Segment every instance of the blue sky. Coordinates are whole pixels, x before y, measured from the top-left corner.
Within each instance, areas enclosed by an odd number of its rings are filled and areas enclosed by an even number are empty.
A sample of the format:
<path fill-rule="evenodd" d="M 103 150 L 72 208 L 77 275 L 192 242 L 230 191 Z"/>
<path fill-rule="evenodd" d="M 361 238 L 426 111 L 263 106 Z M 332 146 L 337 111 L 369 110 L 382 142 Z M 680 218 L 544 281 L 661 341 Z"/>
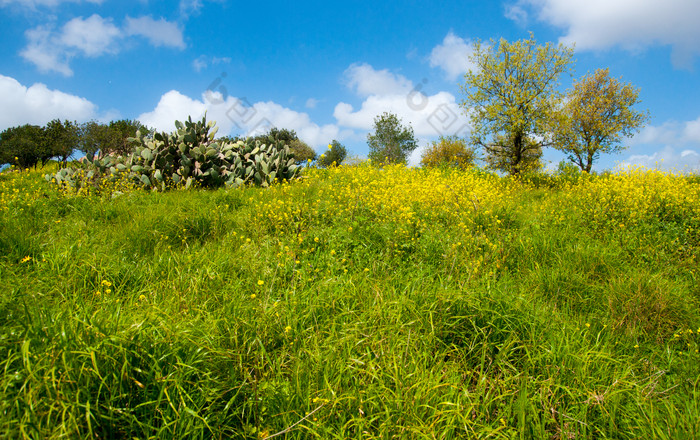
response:
<path fill-rule="evenodd" d="M 641 110 L 649 110 L 652 119 L 642 131 L 624 144 L 630 147 L 619 155 L 603 156 L 593 169 L 602 170 L 625 164 L 700 170 L 700 77 L 698 73 L 700 49 L 700 1 L 691 0 L 536 0 L 416 2 L 353 1 L 345 2 L 242 2 L 230 0 L 133 1 L 87 0 L 0 0 L 3 27 L 0 48 L 0 130 L 25 123 L 44 124 L 54 118 L 77 120 L 138 119 L 161 130 L 172 130 L 174 119 L 199 118 L 206 111 L 209 118 L 216 120 L 222 134 L 248 134 L 274 126 L 293 129 L 319 152 L 334 138 L 342 142 L 354 156 L 367 155 L 366 137 L 376 115 L 391 110 L 413 127 L 422 147 L 439 135 L 468 134 L 469 126 L 460 103 L 464 97 L 460 89 L 473 41 L 494 39 L 521 40 L 533 32 L 538 41 L 576 45 L 574 77 L 561 77 L 561 91 L 570 88 L 572 81 L 600 67 L 641 89 Z M 564 156 L 549 149 L 544 158 L 554 166 Z M 418 149 L 410 161 L 416 163 L 421 155 Z"/>

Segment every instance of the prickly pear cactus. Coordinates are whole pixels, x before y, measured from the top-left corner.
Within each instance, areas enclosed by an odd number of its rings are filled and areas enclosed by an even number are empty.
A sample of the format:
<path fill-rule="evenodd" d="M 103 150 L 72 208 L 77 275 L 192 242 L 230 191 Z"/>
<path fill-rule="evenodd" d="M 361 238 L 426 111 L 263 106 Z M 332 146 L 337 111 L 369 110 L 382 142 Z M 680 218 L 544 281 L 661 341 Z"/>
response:
<path fill-rule="evenodd" d="M 131 155 L 118 157 L 106 156 L 86 161 L 84 172 L 80 173 L 81 179 L 74 179 L 78 175 L 74 169 L 66 168 L 53 175 L 46 175 L 47 180 L 64 186 L 78 187 L 88 182 L 97 185 L 104 181 L 113 181 L 126 178 L 135 184 L 148 189 L 161 190 L 181 186 L 188 188 L 195 184 L 200 187 L 211 187 L 249 185 L 268 186 L 276 182 L 289 181 L 299 176 L 300 169 L 295 163 L 288 146 L 281 143 L 270 142 L 266 144 L 250 139 L 233 143 L 221 143 L 214 140 L 217 129 L 213 121 L 207 122 L 205 116 L 201 121 L 193 122 L 190 117 L 183 123 L 175 121 L 176 131 L 169 134 L 156 132 L 151 138 L 142 132 L 137 132 L 136 137 L 128 139 L 134 145 Z"/>

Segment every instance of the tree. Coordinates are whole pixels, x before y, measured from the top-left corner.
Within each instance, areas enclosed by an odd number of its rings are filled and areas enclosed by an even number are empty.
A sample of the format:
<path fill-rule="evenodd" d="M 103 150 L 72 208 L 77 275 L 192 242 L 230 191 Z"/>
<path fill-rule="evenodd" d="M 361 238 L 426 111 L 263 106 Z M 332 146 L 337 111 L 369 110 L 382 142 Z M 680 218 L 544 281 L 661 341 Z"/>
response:
<path fill-rule="evenodd" d="M 616 153 L 626 148 L 620 145 L 622 137 L 630 137 L 644 125 L 650 116 L 645 112 L 635 111 L 632 107 L 639 102 L 639 90 L 628 84 L 609 76 L 609 69 L 598 69 L 594 74 L 585 76 L 579 81 L 575 83 L 573 89 L 568 92 L 566 101 L 561 111 L 553 121 L 556 148 L 567 154 L 568 159 L 586 172 L 590 172 L 593 164 L 599 157 L 601 153 Z"/>
<path fill-rule="evenodd" d="M 45 154 L 42 150 L 44 143 L 44 135 L 42 127 L 34 125 L 27 124 L 22 126 L 14 127 L 9 128 L 0 133 L 0 164 L 11 164 L 23 169 L 36 166 L 41 161 Z"/>
<path fill-rule="evenodd" d="M 494 144 L 487 149 L 487 153 L 485 160 L 489 168 L 513 175 L 541 170 L 543 166 L 541 159 L 543 153 L 541 144 L 529 137 L 525 137 L 522 141 L 521 156 L 514 155 L 513 150 L 509 147 L 515 144 L 513 140 L 508 138 L 508 134 L 496 136 Z"/>
<path fill-rule="evenodd" d="M 476 158 L 474 149 L 469 148 L 466 141 L 456 136 L 441 136 L 437 141 L 433 141 L 423 153 L 421 161 L 421 165 L 425 167 L 432 167 L 447 166 L 465 169 L 473 166 Z"/>
<path fill-rule="evenodd" d="M 136 120 L 122 119 L 123 120 L 111 121 L 108 126 L 112 136 L 111 140 L 102 151 L 103 154 L 127 155 L 132 151 L 132 146 L 127 140 L 128 138 L 136 136 L 136 132 L 140 130 L 148 132 L 154 131 L 143 125 L 140 121 Z"/>
<path fill-rule="evenodd" d="M 316 152 L 306 143 L 298 139 L 293 140 L 289 143 L 290 151 L 295 160 L 297 164 L 301 164 L 316 160 L 317 156 Z"/>
<path fill-rule="evenodd" d="M 347 149 L 341 144 L 337 140 L 333 140 L 329 145 L 329 150 L 322 154 L 318 160 L 318 164 L 323 167 L 327 167 L 338 166 L 344 161 L 347 155 Z"/>
<path fill-rule="evenodd" d="M 42 158 L 43 163 L 51 157 L 58 157 L 64 166 L 68 159 L 73 153 L 78 146 L 79 142 L 79 127 L 77 123 L 69 121 L 62 121 L 58 119 L 54 119 L 47 124 L 44 129 L 43 148 L 42 148 L 44 155 Z"/>
<path fill-rule="evenodd" d="M 297 164 L 305 163 L 309 160 L 316 160 L 316 152 L 307 144 L 299 139 L 295 131 L 287 129 L 280 129 L 273 126 L 268 133 L 262 134 L 254 137 L 255 140 L 267 144 L 271 142 L 277 143 L 281 143 L 288 146 Z"/>
<path fill-rule="evenodd" d="M 407 157 L 417 146 L 412 126 L 405 127 L 401 125 L 401 120 L 395 115 L 386 111 L 382 115 L 375 117 L 374 122 L 374 133 L 368 134 L 369 159 L 377 163 L 406 163 Z"/>
<path fill-rule="evenodd" d="M 501 164 L 503 170 L 514 175 L 532 166 L 534 157 L 539 160 L 542 148 L 550 145 L 550 121 L 557 107 L 561 94 L 556 89 L 561 73 L 570 72 L 573 50 L 562 45 L 554 47 L 548 43 L 544 46 L 538 46 L 532 34 L 529 39 L 510 43 L 503 39 L 498 42 L 492 40 L 490 45 L 475 44 L 471 60 L 476 66 L 476 70 L 467 72 L 461 89 L 467 96 L 461 104 L 470 116 L 473 126 L 471 141 L 475 146 L 485 148 L 487 162 Z"/>
<path fill-rule="evenodd" d="M 115 130 L 110 129 L 108 125 L 99 123 L 95 121 L 90 121 L 81 125 L 79 139 L 78 150 L 84 153 L 88 158 L 92 159 L 99 151 L 103 154 L 107 154 L 111 151 L 116 151 L 119 147 L 120 140 Z"/>

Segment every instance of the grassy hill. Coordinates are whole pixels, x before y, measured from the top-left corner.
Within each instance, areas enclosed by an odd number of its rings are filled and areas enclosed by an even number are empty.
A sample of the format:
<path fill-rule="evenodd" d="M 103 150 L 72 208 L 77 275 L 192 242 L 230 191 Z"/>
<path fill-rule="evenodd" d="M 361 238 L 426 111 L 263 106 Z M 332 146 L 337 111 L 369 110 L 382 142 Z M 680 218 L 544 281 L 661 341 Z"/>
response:
<path fill-rule="evenodd" d="M 308 171 L 300 181 L 264 189 L 197 190 L 157 193 L 98 188 L 88 197 L 49 186 L 37 172 L 0 173 L 0 438 L 251 438 L 361 438 L 700 438 L 700 280 L 700 181 L 692 177 L 638 170 L 598 176 L 560 175 L 518 181 L 478 171 L 430 170 L 360 166 Z"/>

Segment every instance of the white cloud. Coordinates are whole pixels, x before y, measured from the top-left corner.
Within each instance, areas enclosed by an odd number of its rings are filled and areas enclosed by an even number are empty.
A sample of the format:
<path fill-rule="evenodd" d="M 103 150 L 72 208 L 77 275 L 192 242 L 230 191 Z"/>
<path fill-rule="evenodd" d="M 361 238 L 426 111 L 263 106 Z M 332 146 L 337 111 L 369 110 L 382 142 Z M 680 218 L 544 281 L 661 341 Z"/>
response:
<path fill-rule="evenodd" d="M 201 119 L 206 110 L 207 119 L 216 121 L 221 135 L 231 134 L 252 135 L 266 131 L 273 127 L 295 130 L 300 139 L 317 148 L 327 145 L 331 140 L 342 134 L 337 126 L 331 124 L 320 126 L 312 122 L 308 114 L 297 112 L 273 102 L 264 102 L 250 103 L 244 98 L 237 98 L 229 96 L 223 96 L 221 92 L 208 91 L 202 95 L 201 100 L 189 98 L 177 91 L 173 90 L 164 94 L 153 111 L 141 114 L 138 119 L 143 123 L 163 131 L 173 131 L 175 120 L 184 120 L 191 116 L 193 120 Z"/>
<path fill-rule="evenodd" d="M 86 99 L 59 91 L 49 89 L 46 85 L 39 83 L 26 87 L 13 78 L 0 75 L 0 94 L 3 98 L 0 102 L 0 130 L 19 125 L 30 124 L 43 125 L 56 118 L 61 119 L 76 120 L 80 122 L 86 121 L 97 117 L 97 106 Z"/>
<path fill-rule="evenodd" d="M 155 20 L 149 16 L 136 18 L 126 17 L 124 29 L 118 27 L 110 20 L 94 14 L 86 19 L 79 17 L 74 18 L 63 25 L 58 31 L 54 31 L 52 27 L 47 25 L 37 27 L 26 31 L 27 46 L 19 53 L 24 59 L 34 64 L 42 72 L 57 72 L 66 76 L 71 76 L 73 72 L 69 65 L 71 60 L 77 56 L 96 57 L 108 54 L 117 54 L 121 49 L 121 44 L 126 37 L 137 35 L 146 37 L 154 47 L 165 46 L 185 48 L 181 30 L 174 24 L 163 20 Z"/>
<path fill-rule="evenodd" d="M 629 143 L 631 147 L 630 152 L 640 151 L 644 152 L 631 154 L 620 166 L 637 165 L 665 170 L 694 171 L 700 171 L 700 117 L 694 120 L 682 122 L 676 121 L 668 121 L 656 126 L 647 126 L 631 139 Z"/>
<path fill-rule="evenodd" d="M 204 102 L 189 98 L 175 90 L 172 90 L 162 95 L 156 107 L 153 111 L 144 113 L 138 116 L 138 120 L 147 126 L 155 128 L 160 131 L 165 131 L 169 132 L 175 130 L 174 120 L 178 120 L 182 121 L 191 116 L 193 120 L 201 119 L 207 109 Z M 214 118 L 209 115 L 210 120 Z"/>
<path fill-rule="evenodd" d="M 352 64 L 344 73 L 346 84 L 349 88 L 354 90 L 357 94 L 363 97 L 372 95 L 395 94 L 404 94 L 409 92 L 413 87 L 411 81 L 401 75 L 391 73 L 388 69 L 380 70 L 376 70 L 368 64 Z"/>
<path fill-rule="evenodd" d="M 68 63 L 69 57 L 67 53 L 59 48 L 60 44 L 52 34 L 50 29 L 44 26 L 40 26 L 26 31 L 25 34 L 29 43 L 20 53 L 23 58 L 32 63 L 42 72 L 47 72 L 54 71 L 62 74 L 65 76 L 71 76 L 73 72 Z"/>
<path fill-rule="evenodd" d="M 162 18 L 158 20 L 154 20 L 151 16 L 145 16 L 134 18 L 126 16 L 124 30 L 128 36 L 137 35 L 147 38 L 154 47 L 164 46 L 184 49 L 185 45 L 181 29 L 175 23 L 169 22 Z"/>
<path fill-rule="evenodd" d="M 695 120 L 686 122 L 684 126 L 682 138 L 687 141 L 695 143 L 700 145 L 700 116 Z"/>
<path fill-rule="evenodd" d="M 696 0 L 521 0 L 514 6 L 523 7 L 532 7 L 540 20 L 565 29 L 567 33 L 559 40 L 568 45 L 575 43 L 578 50 L 599 50 L 617 46 L 629 50 L 638 51 L 648 46 L 659 45 L 668 45 L 672 47 L 672 63 L 678 67 L 690 67 L 695 56 L 700 54 L 700 46 L 696 43 L 700 38 L 700 3 Z"/>
<path fill-rule="evenodd" d="M 471 69 L 475 69 L 475 65 L 470 62 L 469 57 L 473 53 L 473 48 L 470 43 L 450 31 L 446 36 L 442 43 L 433 48 L 429 57 L 430 67 L 440 67 L 445 73 L 448 80 L 455 81 L 459 76 L 464 74 Z"/>
<path fill-rule="evenodd" d="M 393 74 L 387 70 L 376 70 L 368 64 L 353 64 L 345 71 L 345 77 L 348 81 L 347 85 L 352 88 L 365 99 L 357 111 L 352 105 L 344 102 L 338 103 L 334 110 L 334 116 L 340 126 L 367 131 L 372 130 L 374 125 L 374 118 L 385 112 L 395 113 L 406 124 L 410 123 L 416 136 L 435 137 L 441 135 L 463 134 L 468 130 L 466 117 L 451 93 L 441 92 L 428 96 L 421 92 L 423 84 L 415 85 L 403 76 Z"/>
<path fill-rule="evenodd" d="M 372 95 L 363 102 L 360 109 L 356 110 L 349 104 L 341 102 L 334 108 L 334 116 L 337 120 L 339 125 L 367 131 L 372 130 L 374 125 L 374 118 L 385 112 L 396 114 L 402 121 L 404 125 L 410 124 L 417 136 L 434 137 L 441 135 L 464 135 L 469 131 L 468 121 L 463 111 L 456 102 L 455 97 L 447 92 L 440 92 L 430 96 L 419 93 L 412 95 Z"/>
<path fill-rule="evenodd" d="M 697 150 L 683 150 L 679 153 L 674 147 L 666 146 L 662 150 L 646 155 L 632 155 L 617 167 L 624 168 L 630 166 L 641 166 L 652 169 L 681 171 L 684 172 L 692 171 L 696 172 L 700 171 L 700 152 Z"/>
<path fill-rule="evenodd" d="M 57 48 L 63 48 L 66 50 L 76 49 L 81 52 L 86 56 L 93 57 L 108 53 L 113 53 L 117 52 L 116 41 L 121 37 L 121 32 L 118 27 L 113 24 L 111 19 L 106 19 L 96 14 L 94 14 L 86 19 L 79 17 L 72 19 L 63 26 L 59 39 L 56 43 Z"/>
<path fill-rule="evenodd" d="M 660 125 L 654 126 L 650 125 L 645 127 L 628 142 L 631 146 L 646 145 L 670 145 L 679 146 L 700 147 L 700 116 L 697 119 L 683 122 L 675 121 L 666 121 Z"/>

